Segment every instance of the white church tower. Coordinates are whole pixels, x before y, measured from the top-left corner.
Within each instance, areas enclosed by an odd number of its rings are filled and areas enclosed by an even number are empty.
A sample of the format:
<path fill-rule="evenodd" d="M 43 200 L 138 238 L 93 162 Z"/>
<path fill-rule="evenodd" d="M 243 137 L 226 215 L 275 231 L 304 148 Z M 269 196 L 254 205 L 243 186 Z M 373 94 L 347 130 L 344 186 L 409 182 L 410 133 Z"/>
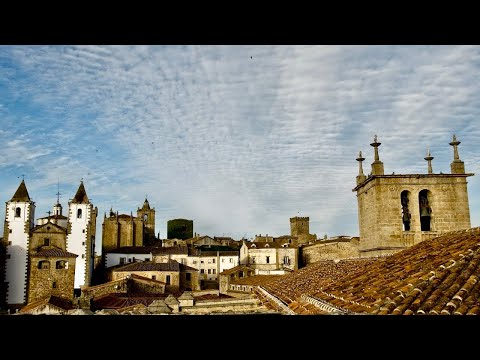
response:
<path fill-rule="evenodd" d="M 23 179 L 11 200 L 6 202 L 5 220 L 4 229 L 4 240 L 6 247 L 5 274 L 6 303 L 8 307 L 20 307 L 24 305 L 26 300 L 27 282 L 28 246 L 30 231 L 34 226 L 35 203 L 30 198 L 24 181 Z"/>
<path fill-rule="evenodd" d="M 74 289 L 77 290 L 84 286 L 90 286 L 93 271 L 95 251 L 95 243 L 96 221 L 98 210 L 89 200 L 82 181 L 73 199 L 69 200 L 69 206 L 67 230 L 67 251 L 79 255 L 76 259 Z"/>

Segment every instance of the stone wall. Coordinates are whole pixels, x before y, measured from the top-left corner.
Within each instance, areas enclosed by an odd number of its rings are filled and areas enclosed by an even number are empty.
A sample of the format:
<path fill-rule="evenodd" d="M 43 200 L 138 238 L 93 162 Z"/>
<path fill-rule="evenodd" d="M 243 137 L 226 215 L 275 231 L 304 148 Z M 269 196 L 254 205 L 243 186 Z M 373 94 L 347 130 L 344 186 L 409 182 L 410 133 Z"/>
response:
<path fill-rule="evenodd" d="M 318 241 L 311 245 L 304 246 L 302 249 L 302 259 L 304 266 L 322 260 L 330 260 L 359 257 L 359 242 L 352 240 L 346 240 L 330 241 Z"/>
<path fill-rule="evenodd" d="M 420 231 L 419 193 L 423 190 L 429 190 L 429 204 L 432 209 L 431 226 L 431 232 L 438 234 L 451 231 L 470 228 L 470 217 L 466 179 L 466 175 L 438 174 L 422 175 L 389 175 L 374 177 L 357 189 L 358 207 L 360 234 L 360 251 L 366 251 L 377 248 L 394 247 L 400 249 L 425 240 L 429 232 Z M 404 230 L 402 219 L 402 209 L 400 195 L 405 190 L 410 192 L 409 210 L 411 214 L 411 228 L 408 233 L 412 236 L 407 237 L 403 236 Z"/>
<path fill-rule="evenodd" d="M 124 278 L 131 274 L 134 274 L 151 279 L 152 279 L 152 276 L 155 276 L 155 280 L 162 282 L 167 283 L 167 275 L 171 276 L 170 277 L 170 284 L 166 284 L 166 291 L 174 292 L 180 290 L 180 276 L 179 272 L 169 271 L 112 271 L 112 279 L 113 281 Z"/>
<path fill-rule="evenodd" d="M 29 278 L 28 295 L 27 302 L 31 302 L 45 297 L 51 295 L 63 296 L 69 299 L 73 299 L 74 291 L 75 267 L 75 258 L 54 258 L 40 257 L 34 256 L 36 257 L 31 257 Z M 68 261 L 68 268 L 60 269 L 56 269 L 56 262 L 62 260 Z M 50 265 L 48 269 L 38 269 L 38 265 L 39 261 L 48 261 Z M 56 287 L 54 289 L 53 287 L 54 282 Z"/>

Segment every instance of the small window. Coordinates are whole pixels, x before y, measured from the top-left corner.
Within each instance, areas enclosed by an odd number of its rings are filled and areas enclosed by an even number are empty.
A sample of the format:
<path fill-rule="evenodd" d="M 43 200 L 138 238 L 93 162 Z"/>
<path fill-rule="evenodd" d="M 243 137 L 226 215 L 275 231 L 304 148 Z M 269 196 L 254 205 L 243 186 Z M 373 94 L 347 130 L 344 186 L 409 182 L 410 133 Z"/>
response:
<path fill-rule="evenodd" d="M 44 246 L 50 246 L 50 239 L 48 238 L 44 238 Z"/>
<path fill-rule="evenodd" d="M 65 265 L 66 262 L 64 260 L 60 260 L 56 262 L 56 269 L 64 269 L 66 268 Z"/>
<path fill-rule="evenodd" d="M 85 246 L 85 242 L 82 242 L 82 246 Z"/>
<path fill-rule="evenodd" d="M 186 273 L 186 281 L 191 281 L 191 273 Z"/>
<path fill-rule="evenodd" d="M 146 214 L 144 214 L 143 217 L 144 222 L 148 222 L 148 215 Z"/>
<path fill-rule="evenodd" d="M 252 256 L 252 264 L 255 264 L 255 256 Z"/>
<path fill-rule="evenodd" d="M 239 278 L 243 278 L 244 276 L 244 275 L 243 271 L 239 271 L 238 275 L 239 273 Z"/>
<path fill-rule="evenodd" d="M 82 218 L 82 209 L 77 209 L 77 218 Z"/>
<path fill-rule="evenodd" d="M 136 258 L 134 256 L 132 261 L 135 262 L 136 260 Z"/>
<path fill-rule="evenodd" d="M 19 207 L 18 206 L 15 210 L 15 217 L 20 217 L 21 215 L 21 208 Z"/>
<path fill-rule="evenodd" d="M 205 262 L 202 260 L 199 262 L 203 264 Z"/>
<path fill-rule="evenodd" d="M 204 269 L 201 269 L 200 272 L 202 274 L 204 274 Z"/>
<path fill-rule="evenodd" d="M 132 261 L 132 259 L 130 258 L 128 258 L 128 262 L 131 263 Z"/>
<path fill-rule="evenodd" d="M 152 275 L 152 280 L 156 280 L 156 275 Z"/>
<path fill-rule="evenodd" d="M 55 280 L 52 284 L 52 288 L 55 289 L 57 288 L 57 283 Z"/>
<path fill-rule="evenodd" d="M 85 258 L 85 254 L 82 254 L 81 258 L 82 257 L 83 260 Z"/>
<path fill-rule="evenodd" d="M 82 233 L 85 233 L 85 229 L 82 229 Z"/>
<path fill-rule="evenodd" d="M 270 256 L 266 256 L 266 262 L 267 264 L 270 263 Z"/>
<path fill-rule="evenodd" d="M 144 261 L 148 262 L 149 260 L 150 262 L 150 258 L 145 258 Z"/>
<path fill-rule="evenodd" d="M 211 269 L 208 269 L 208 274 L 211 274 Z"/>
<path fill-rule="evenodd" d="M 9 229 L 9 233 L 12 233 L 12 229 Z"/>
<path fill-rule="evenodd" d="M 233 259 L 232 258 L 228 259 L 231 260 L 228 262 L 233 263 Z"/>
<path fill-rule="evenodd" d="M 212 274 L 216 274 L 216 269 L 212 269 Z"/>
<path fill-rule="evenodd" d="M 120 260 L 120 264 L 125 264 L 126 261 L 126 257 L 121 257 Z"/>
<path fill-rule="evenodd" d="M 43 261 L 39 261 L 38 265 L 38 269 L 49 269 L 50 267 L 50 262 L 47 260 L 41 260 Z"/>
<path fill-rule="evenodd" d="M 222 259 L 222 263 L 223 263 L 225 259 L 223 257 Z"/>
<path fill-rule="evenodd" d="M 212 259 L 212 263 L 216 264 L 214 263 L 216 263 L 216 259 L 214 259 L 216 258 Z"/>
<path fill-rule="evenodd" d="M 166 284 L 169 285 L 170 283 L 170 275 L 166 275 Z"/>
<path fill-rule="evenodd" d="M 193 264 L 197 264 L 197 260 L 193 260 L 192 262 Z"/>

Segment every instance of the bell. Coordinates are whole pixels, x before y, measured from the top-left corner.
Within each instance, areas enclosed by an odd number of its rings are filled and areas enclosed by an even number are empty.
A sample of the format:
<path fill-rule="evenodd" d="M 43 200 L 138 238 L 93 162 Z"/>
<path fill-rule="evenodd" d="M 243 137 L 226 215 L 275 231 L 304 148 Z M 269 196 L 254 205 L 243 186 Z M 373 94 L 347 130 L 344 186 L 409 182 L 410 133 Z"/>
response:
<path fill-rule="evenodd" d="M 428 207 L 427 206 L 423 206 L 421 207 L 420 216 L 423 217 L 430 217 L 430 212 Z"/>

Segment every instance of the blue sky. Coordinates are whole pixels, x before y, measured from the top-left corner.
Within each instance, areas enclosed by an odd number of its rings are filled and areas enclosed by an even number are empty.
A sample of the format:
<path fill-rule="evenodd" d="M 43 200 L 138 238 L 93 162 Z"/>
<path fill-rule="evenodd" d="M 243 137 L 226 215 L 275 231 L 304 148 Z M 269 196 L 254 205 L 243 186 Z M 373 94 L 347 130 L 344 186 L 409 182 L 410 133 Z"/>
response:
<path fill-rule="evenodd" d="M 460 141 L 459 153 L 467 171 L 477 175 L 468 178 L 472 226 L 480 226 L 479 180 L 480 46 L 219 46 L 38 46 L 0 46 L 0 141 L 3 147 L 0 162 L 0 197 L 5 202 L 11 198 L 24 175 L 29 194 L 36 203 L 36 218 L 45 216 L 55 203 L 58 181 L 64 213 L 82 178 L 88 195 L 99 210 L 96 239 L 100 240 L 104 213 L 110 209 L 128 214 L 144 203 L 145 195 L 156 210 L 156 232 L 165 239 L 167 221 L 176 217 L 194 220 L 194 231 L 204 235 L 252 238 L 257 234 L 282 235 L 290 233 L 289 217 L 310 216 L 310 231 L 318 236 L 358 235 L 357 202 L 353 189 L 358 169 L 356 158 L 360 149 L 365 157 L 364 170 L 369 173 L 374 149 L 369 145 L 376 133 L 381 144 L 379 151 L 386 173 L 427 173 L 427 163 L 424 159 L 428 147 L 434 157 L 433 172 L 449 173 L 454 150 L 448 145 L 454 133 Z M 0 214 L 4 219 L 4 205 Z"/>

